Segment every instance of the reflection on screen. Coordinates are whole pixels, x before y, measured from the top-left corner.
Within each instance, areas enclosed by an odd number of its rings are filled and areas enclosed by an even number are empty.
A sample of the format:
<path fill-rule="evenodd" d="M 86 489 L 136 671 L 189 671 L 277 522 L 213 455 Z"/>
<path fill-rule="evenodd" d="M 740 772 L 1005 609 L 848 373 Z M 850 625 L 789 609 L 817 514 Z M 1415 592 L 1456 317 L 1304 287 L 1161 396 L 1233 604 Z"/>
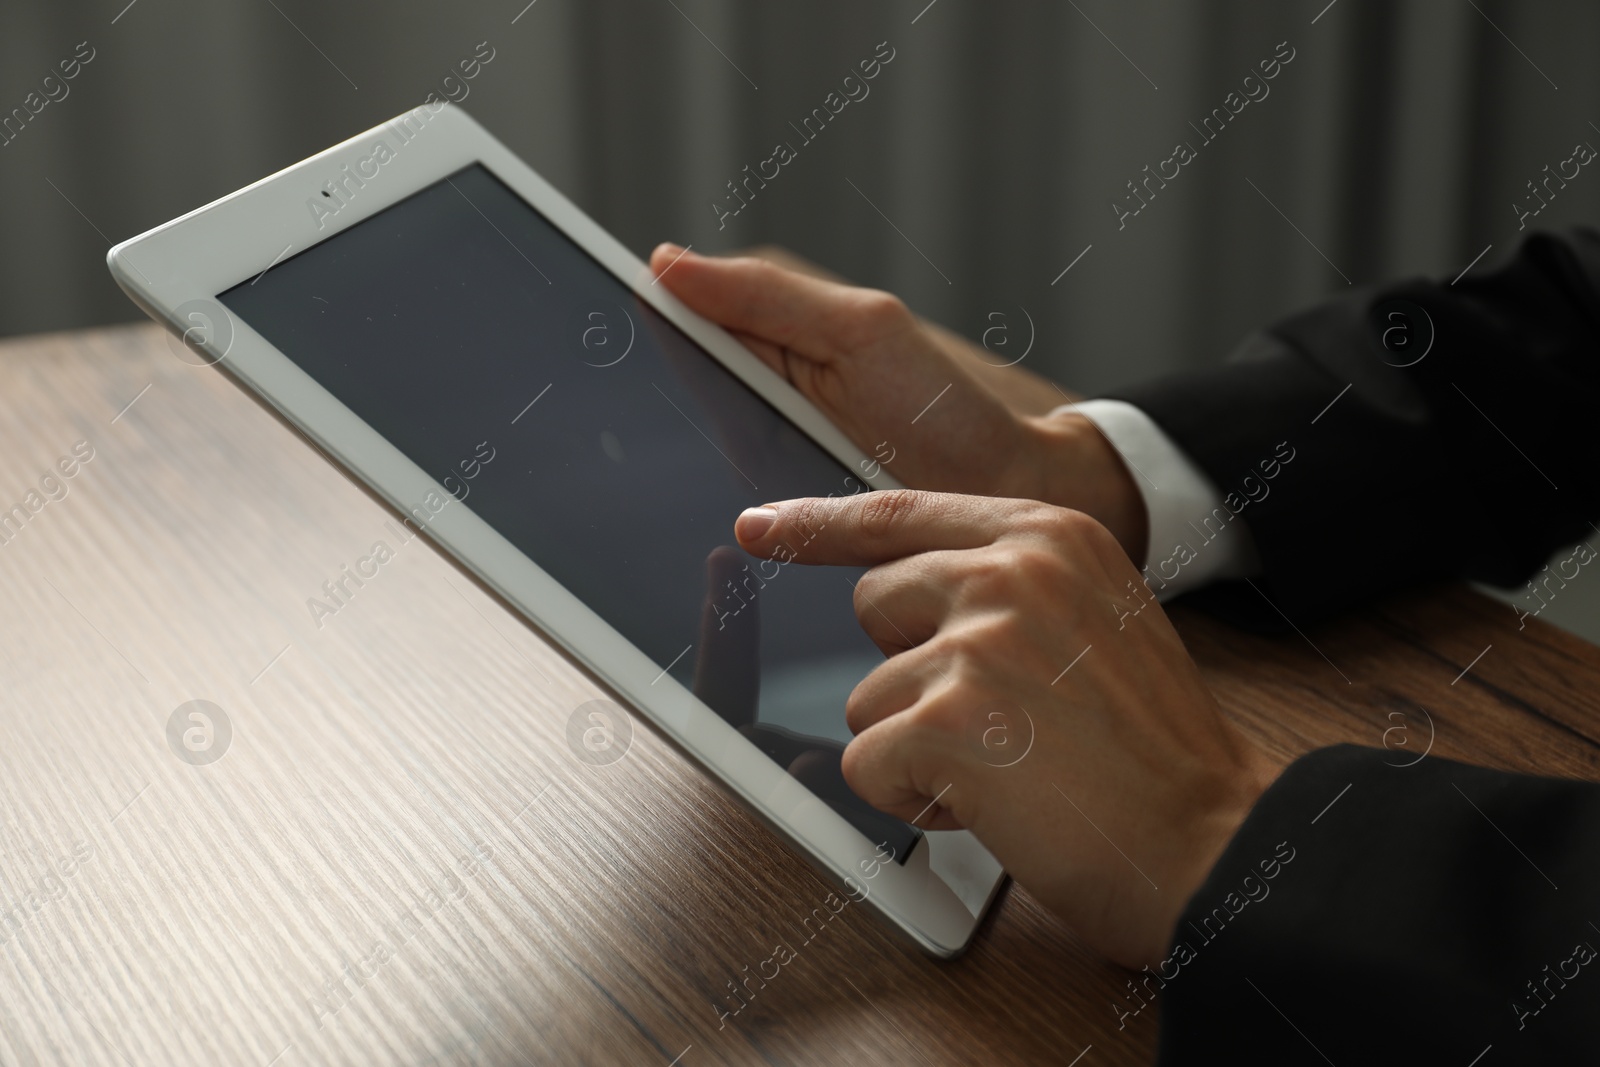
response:
<path fill-rule="evenodd" d="M 854 620 L 851 588 L 861 571 L 757 560 L 736 547 L 731 526 L 742 508 L 773 500 L 864 491 L 865 486 L 480 165 L 471 166 L 220 295 L 220 300 L 662 667 L 864 833 L 903 861 L 919 831 L 868 807 L 847 788 L 839 768 L 846 696 L 883 657 Z"/>

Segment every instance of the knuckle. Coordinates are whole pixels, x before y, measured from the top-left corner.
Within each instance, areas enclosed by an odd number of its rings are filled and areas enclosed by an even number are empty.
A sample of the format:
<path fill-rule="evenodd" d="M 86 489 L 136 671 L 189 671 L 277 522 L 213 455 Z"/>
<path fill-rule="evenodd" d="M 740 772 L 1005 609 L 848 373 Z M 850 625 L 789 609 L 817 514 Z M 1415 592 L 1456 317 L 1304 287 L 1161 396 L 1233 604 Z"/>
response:
<path fill-rule="evenodd" d="M 947 684 L 942 696 L 958 698 L 968 687 L 978 684 L 985 673 L 984 663 L 987 627 L 985 622 L 974 619 L 958 629 L 940 635 L 928 644 L 928 656 L 945 667 L 943 672 Z"/>
<path fill-rule="evenodd" d="M 1017 653 L 1017 640 L 1027 629 L 1021 614 L 1014 611 L 1003 611 L 988 614 L 971 627 L 966 636 L 968 644 L 966 657 L 974 674 L 998 669 L 1002 673 L 1009 669 L 1006 662 Z"/>
<path fill-rule="evenodd" d="M 909 310 L 903 301 L 892 293 L 882 290 L 867 288 L 857 290 L 855 299 L 858 311 L 865 320 L 889 322 L 898 321 L 909 317 Z"/>
<path fill-rule="evenodd" d="M 1069 570 L 1058 548 L 1036 543 L 1004 543 L 987 549 L 971 551 L 960 580 L 961 590 L 967 599 L 983 603 L 1016 604 L 1041 589 L 1058 585 Z"/>
<path fill-rule="evenodd" d="M 740 258 L 755 259 L 773 263 L 780 263 L 791 255 L 783 246 L 773 243 L 761 243 L 750 246 L 743 251 Z"/>
<path fill-rule="evenodd" d="M 903 328 L 911 323 L 912 317 L 909 309 L 900 298 L 891 293 L 873 289 L 862 289 L 857 291 L 853 299 L 853 317 L 866 338 L 881 336 Z"/>
<path fill-rule="evenodd" d="M 1017 658 L 1033 643 L 1030 625 L 1020 613 L 1009 610 L 985 611 L 950 635 L 947 646 L 948 672 L 956 690 L 970 690 L 977 693 L 987 692 L 995 683 L 1004 684 L 1017 668 Z"/>
<path fill-rule="evenodd" d="M 1071 509 L 1035 502 L 1024 508 L 1015 521 L 1015 528 L 1020 532 L 1047 537 L 1073 536 L 1078 529 L 1078 517 L 1088 517 Z"/>
<path fill-rule="evenodd" d="M 1107 529 L 1094 517 L 1084 512 L 1072 509 L 1042 504 L 1028 508 L 1020 517 L 1017 524 L 1019 530 L 1060 545 L 1099 548 L 1106 542 L 1115 540 Z"/>
<path fill-rule="evenodd" d="M 1015 670 L 1017 664 L 1035 644 L 1036 620 L 1015 612 L 1006 612 L 991 617 L 981 632 L 983 651 L 982 661 L 985 667 L 999 674 L 1006 674 Z"/>
<path fill-rule="evenodd" d="M 954 675 L 986 696 L 1012 690 L 1019 678 L 1056 677 L 1061 666 L 1056 662 L 1063 644 L 1075 645 L 1084 634 L 1083 609 L 1072 602 L 1074 598 L 1051 594 L 1035 611 L 1010 608 L 985 612 L 964 628 L 964 643 Z"/>
<path fill-rule="evenodd" d="M 852 690 L 847 699 L 845 705 L 845 721 L 852 734 L 859 735 L 871 721 L 873 708 L 872 691 L 865 679 Z"/>
<path fill-rule="evenodd" d="M 853 741 L 845 747 L 841 757 L 841 771 L 846 782 L 853 792 L 870 803 L 870 797 L 877 792 L 877 782 L 873 780 L 864 764 L 866 749 L 857 741 Z"/>
<path fill-rule="evenodd" d="M 915 491 L 895 489 L 869 493 L 861 498 L 859 525 L 862 533 L 869 537 L 882 538 L 896 533 L 908 522 L 918 509 L 919 496 Z"/>
<path fill-rule="evenodd" d="M 787 272 L 775 261 L 752 251 L 729 260 L 731 266 L 735 266 L 741 271 L 748 273 L 752 282 L 764 288 L 768 288 L 781 285 L 786 278 Z"/>
<path fill-rule="evenodd" d="M 1070 569 L 1059 549 L 1037 545 L 1029 545 L 1016 548 L 1012 562 L 1012 572 L 1018 580 L 1031 587 L 1053 584 L 1066 577 Z"/>
<path fill-rule="evenodd" d="M 881 578 L 877 576 L 877 569 L 875 568 L 866 572 L 853 586 L 852 601 L 854 612 L 858 620 L 865 623 L 874 611 L 873 604 L 879 599 L 881 582 Z"/>
<path fill-rule="evenodd" d="M 976 695 L 963 686 L 958 685 L 922 701 L 905 714 L 912 716 L 912 724 L 917 731 L 932 738 L 960 737 L 966 732 L 968 725 L 968 711 L 974 704 Z"/>
<path fill-rule="evenodd" d="M 962 589 L 967 595 L 981 600 L 998 599 L 1003 601 L 1011 598 L 1019 577 L 1015 567 L 1015 551 L 1002 549 L 985 551 L 975 550 L 970 553 L 961 578 Z"/>
<path fill-rule="evenodd" d="M 765 249 L 761 247 L 757 247 L 744 250 L 735 256 L 729 257 L 727 261 L 740 267 L 755 272 L 765 273 L 774 270 L 774 260 L 765 253 Z"/>

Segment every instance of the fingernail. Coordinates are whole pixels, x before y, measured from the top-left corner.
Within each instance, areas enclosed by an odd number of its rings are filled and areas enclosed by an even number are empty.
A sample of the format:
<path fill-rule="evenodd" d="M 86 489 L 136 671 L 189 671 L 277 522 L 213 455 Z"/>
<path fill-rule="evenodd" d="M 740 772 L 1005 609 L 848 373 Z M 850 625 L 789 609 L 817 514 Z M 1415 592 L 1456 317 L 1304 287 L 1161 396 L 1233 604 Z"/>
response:
<path fill-rule="evenodd" d="M 656 252 L 663 252 L 672 256 L 678 256 L 684 251 L 681 246 L 671 242 L 663 242 L 657 246 Z"/>
<path fill-rule="evenodd" d="M 750 542 L 757 541 L 766 534 L 776 521 L 778 513 L 775 508 L 764 506 L 749 508 L 743 511 L 735 522 L 735 536 L 742 542 Z"/>

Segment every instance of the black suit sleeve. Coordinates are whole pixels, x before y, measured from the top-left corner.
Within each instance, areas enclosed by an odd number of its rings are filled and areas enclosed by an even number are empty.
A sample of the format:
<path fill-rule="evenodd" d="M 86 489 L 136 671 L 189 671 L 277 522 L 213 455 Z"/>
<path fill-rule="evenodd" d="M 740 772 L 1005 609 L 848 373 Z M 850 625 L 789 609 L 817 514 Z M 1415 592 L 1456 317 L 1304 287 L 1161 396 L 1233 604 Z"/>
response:
<path fill-rule="evenodd" d="M 1594 417 L 1600 395 L 1600 233 L 1576 229 L 1562 235 L 1531 235 L 1504 267 L 1470 273 L 1453 283 L 1418 280 L 1364 289 L 1287 319 L 1246 341 L 1232 362 L 1214 370 L 1177 376 L 1116 394 L 1144 410 L 1230 497 L 1257 545 L 1264 571 L 1256 584 L 1296 622 L 1311 621 L 1404 585 L 1449 577 L 1467 577 L 1505 586 L 1521 585 L 1559 547 L 1595 533 L 1589 522 L 1600 514 L 1600 440 Z M 1249 585 L 1232 582 L 1200 595 L 1209 606 L 1245 625 L 1277 624 L 1278 616 Z M 1291 463 L 1276 465 L 1281 442 L 1295 455 Z M 1169 547 L 1151 545 L 1151 560 L 1163 558 Z"/>
<path fill-rule="evenodd" d="M 1292 765 L 1260 801 L 1180 920 L 1171 956 L 1136 976 L 1118 1012 L 1124 1027 L 1140 1025 L 1141 1005 L 1161 1003 L 1161 1064 L 1446 1064 L 1482 1066 L 1595 1062 L 1600 1046 L 1600 785 L 1500 773 L 1432 758 L 1404 767 L 1399 752 L 1343 746 L 1313 752 Z"/>

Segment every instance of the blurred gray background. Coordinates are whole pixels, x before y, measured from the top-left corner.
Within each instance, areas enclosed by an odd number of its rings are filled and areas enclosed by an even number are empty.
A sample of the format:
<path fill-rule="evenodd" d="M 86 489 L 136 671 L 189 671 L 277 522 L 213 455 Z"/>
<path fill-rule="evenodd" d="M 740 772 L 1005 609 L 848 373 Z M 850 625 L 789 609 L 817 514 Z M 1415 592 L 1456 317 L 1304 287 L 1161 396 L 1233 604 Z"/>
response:
<path fill-rule="evenodd" d="M 1178 5 L 1141 0 L 917 0 L 766 2 L 727 0 L 398 0 L 334 5 L 307 0 L 101 0 L 69 4 L 11 0 L 0 25 L 0 116 L 9 115 L 85 40 L 95 58 L 0 150 L 0 335 L 67 329 L 140 317 L 110 280 L 102 259 L 109 244 L 152 227 L 418 104 L 485 41 L 495 57 L 467 87 L 464 107 L 636 252 L 667 238 L 707 251 L 777 242 L 851 278 L 898 292 L 919 311 L 975 338 L 1001 319 L 1015 331 L 1030 316 L 1037 334 L 1027 365 L 1089 393 L 1172 369 L 1216 362 L 1248 331 L 1347 286 L 1418 272 L 1447 277 L 1491 266 L 1514 247 L 1526 185 L 1586 140 L 1600 146 L 1600 4 L 1495 0 L 1215 0 Z M 814 142 L 800 146 L 792 128 L 885 40 L 895 58 Z M 1193 128 L 1285 41 L 1295 57 L 1212 143 L 1203 145 Z M 1110 204 L 1184 140 L 1199 146 L 1199 157 L 1121 229 Z M 798 145 L 800 156 L 722 228 L 713 206 L 782 139 Z M 1600 175 L 1582 171 L 1529 228 L 1600 219 Z M 1578 589 L 1542 616 L 1600 636 Z"/>

